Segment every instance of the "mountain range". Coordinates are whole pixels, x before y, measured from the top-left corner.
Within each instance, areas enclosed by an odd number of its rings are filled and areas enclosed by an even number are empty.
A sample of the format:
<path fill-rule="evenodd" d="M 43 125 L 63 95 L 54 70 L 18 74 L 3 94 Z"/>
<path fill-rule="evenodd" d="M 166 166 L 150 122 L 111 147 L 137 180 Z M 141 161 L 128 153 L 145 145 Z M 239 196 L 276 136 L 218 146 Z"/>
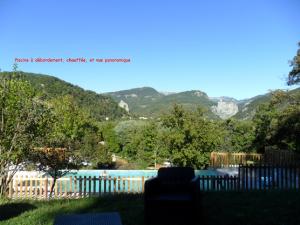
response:
<path fill-rule="evenodd" d="M 231 117 L 242 120 L 252 119 L 259 104 L 268 102 L 271 98 L 271 94 L 260 95 L 247 99 L 241 100 L 237 100 L 233 98 L 224 96 L 220 97 L 209 97 L 205 92 L 198 90 L 193 90 L 175 93 L 171 92 L 160 92 L 151 87 L 144 87 L 100 94 L 89 90 L 85 90 L 80 87 L 67 82 L 53 76 L 23 72 L 19 72 L 25 80 L 29 81 L 38 91 L 44 94 L 45 98 L 49 99 L 68 94 L 73 95 L 79 106 L 84 108 L 89 111 L 93 118 L 97 120 L 104 120 L 108 118 L 121 118 L 127 115 L 143 118 L 157 117 L 163 113 L 169 111 L 175 103 L 183 106 L 184 108 L 194 110 L 201 106 L 205 111 L 205 115 L 211 119 L 226 119 Z M 4 76 L 11 75 L 13 72 L 0 72 L 0 76 Z M 300 93 L 300 87 L 289 92 Z"/>
<path fill-rule="evenodd" d="M 267 102 L 271 99 L 271 94 L 269 93 L 263 95 L 259 95 L 248 99 L 239 100 L 229 97 L 224 96 L 220 97 L 209 97 L 206 93 L 199 90 L 194 90 L 176 93 L 165 93 L 159 92 L 153 88 L 149 87 L 143 87 L 141 88 L 137 88 L 114 92 L 106 93 L 119 103 L 119 106 L 122 107 L 130 113 L 136 115 L 144 117 L 155 117 L 166 111 L 170 110 L 173 104 L 180 104 L 189 109 L 195 109 L 200 106 L 205 109 L 207 116 L 212 119 L 226 119 L 232 117 L 243 120 L 252 119 L 259 104 Z M 300 92 L 300 88 L 290 91 L 292 92 Z"/>

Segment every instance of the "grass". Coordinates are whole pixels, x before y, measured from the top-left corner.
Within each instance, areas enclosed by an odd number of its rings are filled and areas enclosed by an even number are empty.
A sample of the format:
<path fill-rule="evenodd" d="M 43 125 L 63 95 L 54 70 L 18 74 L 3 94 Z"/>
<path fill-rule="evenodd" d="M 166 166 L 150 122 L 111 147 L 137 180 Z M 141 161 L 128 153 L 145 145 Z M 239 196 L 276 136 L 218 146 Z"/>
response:
<path fill-rule="evenodd" d="M 215 224 L 226 225 L 292 225 L 300 224 L 300 192 L 285 192 L 271 191 L 269 192 L 250 192 L 246 193 L 226 192 L 209 192 L 203 194 L 203 213 L 199 213 L 199 220 L 202 224 L 211 225 Z M 108 196 L 97 198 L 70 200 L 34 201 L 8 201 L 0 200 L 0 224 L 13 225 L 31 225 L 52 224 L 56 215 L 67 213 L 77 213 L 98 212 L 119 211 L 123 225 L 143 225 L 143 199 L 141 195 L 123 195 Z"/>

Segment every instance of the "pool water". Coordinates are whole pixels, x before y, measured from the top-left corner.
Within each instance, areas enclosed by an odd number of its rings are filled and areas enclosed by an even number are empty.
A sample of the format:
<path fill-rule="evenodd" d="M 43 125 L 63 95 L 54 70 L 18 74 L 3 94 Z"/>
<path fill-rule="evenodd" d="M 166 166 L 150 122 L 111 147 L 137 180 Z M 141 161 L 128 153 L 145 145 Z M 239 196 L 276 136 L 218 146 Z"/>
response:
<path fill-rule="evenodd" d="M 157 174 L 157 170 L 80 170 L 76 171 L 70 171 L 65 177 L 73 176 L 77 177 L 82 176 L 82 177 L 86 176 L 87 177 L 91 176 L 92 177 L 96 176 L 97 177 L 102 176 L 119 177 L 140 177 L 144 176 L 145 177 L 149 177 L 156 176 Z M 195 175 L 205 176 L 222 175 L 222 173 L 216 170 L 212 169 L 207 169 L 209 170 L 195 170 Z"/>
<path fill-rule="evenodd" d="M 97 193 L 120 191 L 125 191 L 142 192 L 142 183 L 141 177 L 144 177 L 145 180 L 157 175 L 157 170 L 80 170 L 76 171 L 71 171 L 63 177 L 71 177 L 81 178 L 81 181 L 75 183 L 74 179 L 72 184 L 73 190 L 86 190 L 86 192 L 90 192 L 89 191 Z M 222 173 L 216 170 L 212 169 L 206 170 L 195 170 L 195 175 L 206 176 L 213 176 L 222 175 Z M 89 183 L 89 178 L 93 179 L 94 177 L 98 178 L 100 177 L 103 179 L 104 177 L 112 179 L 104 181 L 102 179 L 100 183 L 99 179 L 93 180 Z M 63 189 L 68 189 L 70 188 L 69 184 L 63 184 Z M 119 178 L 127 181 L 114 181 L 113 178 Z M 84 177 L 88 180 L 84 181 Z"/>

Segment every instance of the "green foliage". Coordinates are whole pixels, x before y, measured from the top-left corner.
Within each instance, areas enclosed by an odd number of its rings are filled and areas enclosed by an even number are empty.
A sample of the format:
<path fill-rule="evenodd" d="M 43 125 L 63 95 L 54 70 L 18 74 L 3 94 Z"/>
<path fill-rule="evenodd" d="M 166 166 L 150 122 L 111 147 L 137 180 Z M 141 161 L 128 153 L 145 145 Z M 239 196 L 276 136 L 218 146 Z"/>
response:
<path fill-rule="evenodd" d="M 240 152 L 246 152 L 253 151 L 252 145 L 255 135 L 254 131 L 256 130 L 252 121 L 241 121 L 233 119 L 228 119 L 221 124 L 220 129 L 223 129 L 224 134 L 223 135 L 224 139 L 221 146 L 220 147 L 219 151 Z"/>
<path fill-rule="evenodd" d="M 117 122 L 115 121 L 105 121 L 98 124 L 100 132 L 101 140 L 105 142 L 105 144 L 110 151 L 115 153 L 119 152 L 119 147 L 118 138 L 116 133 L 115 130 L 114 130 L 117 124 Z"/>
<path fill-rule="evenodd" d="M 298 46 L 299 48 L 296 55 L 290 63 L 290 65 L 292 68 L 293 69 L 289 72 L 287 84 L 290 85 L 299 84 L 300 82 L 300 43 L 299 41 Z"/>
<path fill-rule="evenodd" d="M 9 183 L 12 177 L 18 169 L 21 163 L 27 160 L 27 156 L 33 148 L 35 142 L 40 134 L 39 131 L 43 123 L 43 119 L 42 115 L 45 110 L 44 106 L 36 97 L 35 92 L 28 82 L 18 79 L 18 76 L 14 76 L 16 72 L 9 77 L 1 77 L 0 80 L 0 176 L 2 180 L 0 183 L 0 195 L 4 194 Z"/>
<path fill-rule="evenodd" d="M 151 165 L 152 166 L 157 163 L 161 163 L 166 156 L 162 142 L 163 138 L 162 133 L 162 128 L 158 122 L 154 121 L 143 121 L 132 120 L 128 121 L 122 121 L 118 123 L 114 129 L 116 135 L 114 141 L 116 141 L 119 149 L 115 152 L 125 158 L 129 159 L 130 163 L 134 163 L 140 168 L 145 168 Z"/>
<path fill-rule="evenodd" d="M 137 135 L 139 134 L 140 128 L 140 127 L 144 126 L 146 122 L 144 121 L 130 120 L 128 121 L 122 121 L 118 123 L 114 130 L 116 134 L 118 140 L 119 150 L 123 156 L 128 157 L 130 157 L 136 155 L 136 151 L 135 146 L 136 146 L 135 142 L 137 141 Z"/>
<path fill-rule="evenodd" d="M 272 93 L 272 97 L 271 101 L 267 104 L 261 105 L 255 116 L 253 120 L 256 127 L 255 133 L 256 135 L 255 139 L 253 143 L 258 152 L 264 152 L 265 146 L 271 146 L 287 150 L 293 150 L 300 151 L 300 145 L 299 141 L 300 137 L 299 126 L 300 120 L 299 116 L 300 112 L 300 97 L 298 93 L 277 91 L 277 92 Z"/>
<path fill-rule="evenodd" d="M 151 122 L 147 123 L 143 126 L 138 128 L 138 131 L 136 136 L 132 143 L 131 148 L 137 149 L 136 150 L 136 154 L 134 158 L 139 162 L 145 162 L 147 166 L 153 165 L 156 167 L 156 163 L 161 163 L 162 161 L 166 156 L 163 144 L 162 135 L 162 129 L 159 125 L 159 124 L 153 121 L 149 121 Z"/>
<path fill-rule="evenodd" d="M 49 104 L 52 110 L 55 122 L 51 126 L 51 132 L 48 132 L 49 136 L 49 141 L 51 146 L 56 146 L 69 148 L 75 148 L 74 145 L 82 139 L 86 130 L 91 130 L 91 132 L 97 130 L 97 127 L 94 127 L 90 120 L 89 116 L 90 115 L 77 105 L 73 97 L 69 95 L 64 96 L 60 97 L 50 100 Z"/>
<path fill-rule="evenodd" d="M 111 119 L 119 118 L 127 114 L 123 109 L 119 107 L 117 103 L 110 97 L 98 94 L 92 91 L 87 91 L 79 87 L 66 82 L 54 77 L 46 75 L 20 72 L 18 74 L 25 80 L 29 82 L 35 90 L 37 90 L 44 100 L 49 100 L 64 96 L 69 95 L 73 96 L 74 100 L 79 107 L 85 109 L 94 119 L 99 121 L 104 120 L 107 116 Z M 0 75 L 4 77 L 12 76 L 13 72 L 1 72 Z"/>
<path fill-rule="evenodd" d="M 270 145 L 270 141 L 272 133 L 272 128 L 271 123 L 277 122 L 274 120 L 276 117 L 277 113 L 275 110 L 274 106 L 273 106 L 269 104 L 262 104 L 258 109 L 253 120 L 256 126 L 255 133 L 255 139 L 253 143 L 253 144 L 256 148 L 258 152 L 263 153 L 266 146 Z"/>
<path fill-rule="evenodd" d="M 95 165 L 94 168 L 101 169 L 113 168 L 114 167 L 114 163 L 112 161 L 112 153 L 109 148 L 109 147 L 104 144 L 105 145 L 97 145 L 99 146 L 95 149 L 96 151 L 95 157 L 92 160 L 92 161 L 94 164 Z"/>
<path fill-rule="evenodd" d="M 166 147 L 169 152 L 169 156 L 173 164 L 180 166 L 190 166 L 194 168 L 203 168 L 207 166 L 209 162 L 209 153 L 214 150 L 221 142 L 221 134 L 218 129 L 216 125 L 212 122 L 205 119 L 203 115 L 203 111 L 199 110 L 196 112 L 185 111 L 182 106 L 175 105 L 173 109 L 170 114 L 165 115 L 162 119 L 162 126 L 169 130 L 168 135 L 165 136 L 165 141 Z"/>
<path fill-rule="evenodd" d="M 278 124 L 275 133 L 272 138 L 272 143 L 277 145 L 278 148 L 292 150 L 300 152 L 300 105 L 295 105 L 291 106 L 288 106 L 278 117 Z"/>

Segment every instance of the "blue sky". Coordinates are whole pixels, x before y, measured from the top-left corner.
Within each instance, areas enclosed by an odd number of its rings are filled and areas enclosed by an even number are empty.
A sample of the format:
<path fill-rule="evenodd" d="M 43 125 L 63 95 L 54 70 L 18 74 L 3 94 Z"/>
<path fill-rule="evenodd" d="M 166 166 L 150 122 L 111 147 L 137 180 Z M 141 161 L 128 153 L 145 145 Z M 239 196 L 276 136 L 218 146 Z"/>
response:
<path fill-rule="evenodd" d="M 132 63 L 72 63 L 19 63 L 19 69 L 23 71 L 53 75 L 84 88 L 100 92 L 106 92 L 145 86 L 150 86 L 162 91 L 203 90 L 210 96 L 229 96 L 241 99 L 264 93 L 271 89 L 286 88 L 285 79 L 290 69 L 288 62 L 296 54 L 297 44 L 300 40 L 300 0 L 213 0 L 207 1 L 193 0 L 153 0 L 149 1 L 133 0 L 80 0 L 76 1 L 66 0 L 0 0 L 0 67 L 2 71 L 11 70 L 15 58 L 53 57 L 58 58 L 78 57 L 91 58 L 130 58 Z"/>

